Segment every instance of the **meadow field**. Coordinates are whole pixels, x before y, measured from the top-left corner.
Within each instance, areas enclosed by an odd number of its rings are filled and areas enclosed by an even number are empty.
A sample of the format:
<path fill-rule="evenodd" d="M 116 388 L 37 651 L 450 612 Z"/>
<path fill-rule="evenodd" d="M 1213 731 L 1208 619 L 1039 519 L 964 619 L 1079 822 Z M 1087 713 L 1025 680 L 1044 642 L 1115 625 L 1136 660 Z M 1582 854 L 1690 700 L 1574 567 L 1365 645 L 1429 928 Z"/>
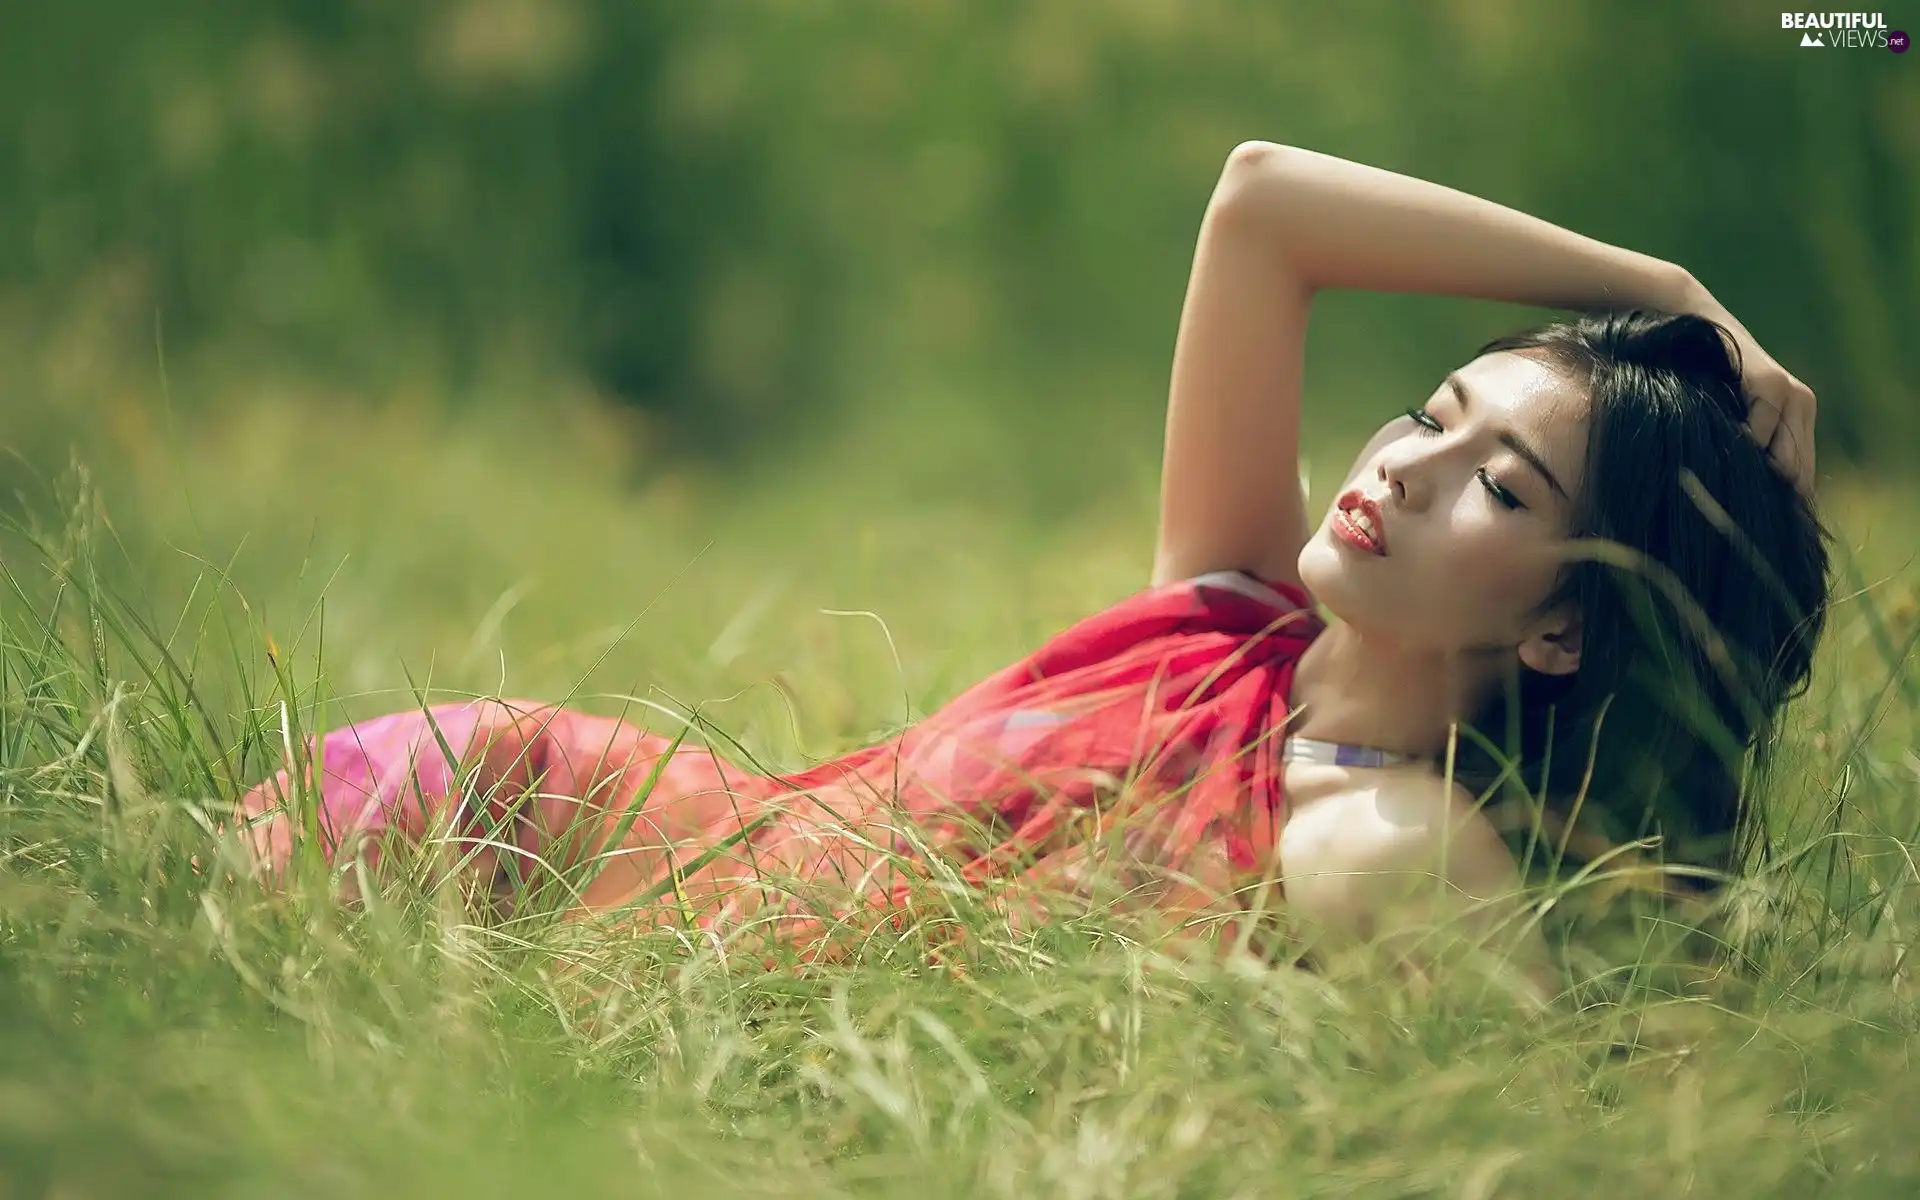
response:
<path fill-rule="evenodd" d="M 266 399 L 207 427 L 169 427 L 156 397 L 149 436 L 80 438 L 117 483 L 60 471 L 6 541 L 0 756 L 6 1026 L 0 1127 L 9 1195 L 1289 1195 L 1906 1194 L 1920 1178 L 1910 1130 L 1916 1013 L 1907 954 L 1915 930 L 1920 721 L 1911 491 L 1848 473 L 1826 486 L 1845 564 L 1818 683 L 1795 707 L 1782 767 L 1764 798 L 1774 816 L 1773 860 L 1713 905 L 1647 899 L 1603 870 L 1540 893 L 1568 985 L 1550 1015 L 1530 1018 L 1489 979 L 1455 978 L 1429 994 L 1245 959 L 1199 959 L 1119 916 L 1093 911 L 1023 935 L 956 903 L 973 936 L 962 959 L 931 965 L 914 933 L 871 941 L 847 963 L 798 973 L 692 939 L 564 926 L 538 910 L 495 921 L 465 909 L 425 856 L 359 908 L 340 908 L 316 871 L 280 893 L 233 872 L 212 831 L 234 793 L 280 761 L 282 733 L 442 698 L 499 691 L 561 698 L 663 727 L 692 704 L 763 762 L 793 767 L 897 726 L 1145 578 L 1152 526 L 1151 443 L 1117 456 L 1117 501 L 1052 516 L 967 484 L 991 468 L 992 433 L 955 418 L 936 452 L 884 428 L 838 435 L 754 479 L 689 470 L 634 489 L 593 411 L 523 405 L 463 421 Z"/>
<path fill-rule="evenodd" d="M 466 0 L 92 4 L 0 6 L 0 510 L 0 1197 L 234 1196 L 1696 1197 L 1920 1196 L 1920 1008 L 1908 956 L 1920 928 L 1920 416 L 1905 330 L 1920 328 L 1920 99 L 1913 55 L 1803 49 L 1775 14 L 1725 0 L 1355 1 Z M 1291 143 L 1435 180 L 1687 266 L 1821 397 L 1821 509 L 1836 535 L 1833 604 L 1813 686 L 1790 710 L 1774 776 L 1755 785 L 1768 848 L 1713 898 L 1659 893 L 1623 857 L 1538 881 L 1527 911 L 1551 943 L 1562 992 L 1531 1013 L 1493 961 L 1412 989 L 1357 967 L 1202 954 L 1126 912 L 1092 904 L 1023 930 L 966 893 L 939 896 L 940 951 L 921 925 L 870 937 L 844 962 L 802 970 L 690 934 L 565 922 L 551 893 L 503 915 L 468 904 L 443 846 L 400 858 L 350 906 L 311 854 L 280 888 L 252 879 L 224 831 L 233 802 L 312 728 L 467 695 L 543 696 L 677 733 L 694 709 L 726 754 L 788 770 L 887 735 L 1148 579 L 1168 363 L 1197 222 L 1227 151 L 1251 137 Z M 1317 300 L 1308 368 L 1304 471 L 1322 506 L 1368 432 L 1424 395 L 1483 340 L 1546 315 L 1440 298 L 1339 294 Z"/>

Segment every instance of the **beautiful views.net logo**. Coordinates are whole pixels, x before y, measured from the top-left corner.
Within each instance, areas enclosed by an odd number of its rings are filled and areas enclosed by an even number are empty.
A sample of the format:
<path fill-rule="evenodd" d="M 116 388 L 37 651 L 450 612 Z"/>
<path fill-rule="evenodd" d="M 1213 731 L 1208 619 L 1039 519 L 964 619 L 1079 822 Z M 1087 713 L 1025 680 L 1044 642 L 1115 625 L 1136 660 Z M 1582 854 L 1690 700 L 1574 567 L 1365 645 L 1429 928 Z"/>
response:
<path fill-rule="evenodd" d="M 1904 53 L 1909 44 L 1908 35 L 1902 31 L 1889 31 L 1883 13 L 1804 13 L 1782 12 L 1782 28 L 1803 31 L 1799 46 L 1811 48 L 1843 48 L 1890 49 L 1896 53 Z"/>

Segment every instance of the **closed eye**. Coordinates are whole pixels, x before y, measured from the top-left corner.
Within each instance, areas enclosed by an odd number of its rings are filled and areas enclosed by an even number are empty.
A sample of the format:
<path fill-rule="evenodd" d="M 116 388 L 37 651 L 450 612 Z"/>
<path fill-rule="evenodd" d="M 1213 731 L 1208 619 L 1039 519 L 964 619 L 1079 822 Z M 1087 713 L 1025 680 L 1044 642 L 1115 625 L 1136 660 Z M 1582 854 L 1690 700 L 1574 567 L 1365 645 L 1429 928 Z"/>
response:
<path fill-rule="evenodd" d="M 1444 428 L 1435 417 L 1423 408 L 1416 408 L 1407 410 L 1406 415 L 1413 420 L 1425 430 L 1435 433 L 1444 432 Z"/>
<path fill-rule="evenodd" d="M 1476 470 L 1476 476 L 1494 499 L 1506 509 L 1515 510 L 1526 507 L 1517 496 L 1494 480 L 1485 467 Z M 1406 414 L 1421 428 L 1423 436 L 1444 433 L 1444 426 L 1425 408 L 1409 409 Z"/>

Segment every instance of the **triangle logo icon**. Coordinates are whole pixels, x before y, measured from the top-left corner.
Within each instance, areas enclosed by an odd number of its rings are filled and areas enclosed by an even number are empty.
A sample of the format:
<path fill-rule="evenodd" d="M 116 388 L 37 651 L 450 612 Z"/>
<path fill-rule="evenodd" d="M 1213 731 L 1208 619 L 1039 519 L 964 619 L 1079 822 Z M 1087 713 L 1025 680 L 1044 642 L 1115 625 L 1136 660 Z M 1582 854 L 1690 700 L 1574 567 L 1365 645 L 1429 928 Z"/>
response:
<path fill-rule="evenodd" d="M 1811 32 L 1803 33 L 1802 41 L 1798 44 L 1802 47 L 1819 47 L 1824 48 L 1824 43 L 1822 39 L 1822 35 Z"/>

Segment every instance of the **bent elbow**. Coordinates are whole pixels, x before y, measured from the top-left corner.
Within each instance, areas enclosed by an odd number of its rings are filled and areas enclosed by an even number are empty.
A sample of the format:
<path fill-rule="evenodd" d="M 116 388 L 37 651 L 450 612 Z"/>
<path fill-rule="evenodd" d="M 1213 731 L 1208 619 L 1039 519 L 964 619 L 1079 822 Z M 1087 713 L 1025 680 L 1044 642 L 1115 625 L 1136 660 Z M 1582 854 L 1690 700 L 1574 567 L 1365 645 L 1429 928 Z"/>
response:
<path fill-rule="evenodd" d="M 1228 155 L 1209 205 L 1209 220 L 1216 224 L 1242 229 L 1273 225 L 1271 218 L 1275 210 L 1275 183 L 1281 176 L 1291 152 L 1288 147 L 1271 142 L 1254 140 L 1240 143 Z"/>
<path fill-rule="evenodd" d="M 1229 152 L 1222 175 L 1230 176 L 1260 171 L 1275 165 L 1285 154 L 1288 148 L 1276 143 L 1260 140 L 1247 140 L 1237 145 Z"/>

